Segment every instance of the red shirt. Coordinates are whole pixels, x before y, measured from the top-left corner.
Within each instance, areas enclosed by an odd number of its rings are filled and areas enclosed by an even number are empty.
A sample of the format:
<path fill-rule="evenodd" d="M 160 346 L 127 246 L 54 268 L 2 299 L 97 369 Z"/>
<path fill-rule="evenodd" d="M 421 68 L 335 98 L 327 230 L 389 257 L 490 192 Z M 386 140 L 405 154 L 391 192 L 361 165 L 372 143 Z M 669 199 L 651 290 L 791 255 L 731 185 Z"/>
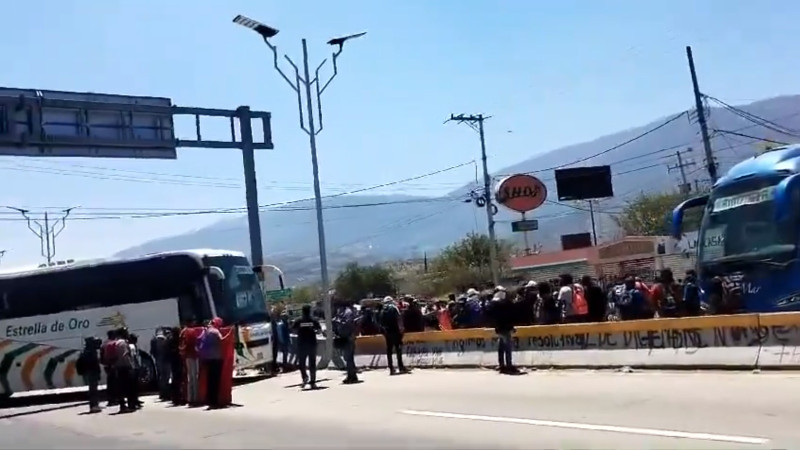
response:
<path fill-rule="evenodd" d="M 181 355 L 187 358 L 198 358 L 196 347 L 199 337 L 203 330 L 202 326 L 193 328 L 185 328 L 181 331 L 180 340 L 180 349 Z"/>

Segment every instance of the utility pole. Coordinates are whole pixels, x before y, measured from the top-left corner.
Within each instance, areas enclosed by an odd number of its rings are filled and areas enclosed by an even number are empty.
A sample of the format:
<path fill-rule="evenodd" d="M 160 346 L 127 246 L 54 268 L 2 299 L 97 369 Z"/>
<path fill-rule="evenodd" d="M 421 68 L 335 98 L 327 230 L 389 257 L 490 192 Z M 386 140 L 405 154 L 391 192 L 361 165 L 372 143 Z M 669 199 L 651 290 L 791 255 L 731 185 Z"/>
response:
<path fill-rule="evenodd" d="M 706 167 L 712 183 L 715 183 L 718 179 L 716 163 L 711 146 L 706 119 L 702 96 L 700 91 L 691 47 L 686 45 L 686 51 L 693 87 L 696 108 L 704 147 L 706 162 Z"/>
<path fill-rule="evenodd" d="M 484 186 L 484 191 L 483 195 L 487 217 L 488 232 L 490 243 L 490 269 L 493 283 L 496 287 L 499 283 L 499 273 L 497 265 L 497 244 L 496 240 L 494 214 L 496 214 L 495 208 L 492 201 L 491 186 L 491 180 L 488 169 L 484 130 L 484 121 L 489 117 L 485 117 L 481 114 L 475 115 L 467 115 L 461 114 L 455 115 L 451 114 L 451 118 L 446 121 L 455 121 L 459 123 L 465 123 L 478 132 L 480 137 L 482 166 L 483 166 Z"/>
<path fill-rule="evenodd" d="M 296 94 L 299 113 L 300 128 L 309 136 L 318 238 L 319 258 L 321 274 L 322 292 L 329 292 L 324 304 L 326 332 L 326 359 L 331 362 L 333 354 L 332 315 L 332 296 L 329 290 L 329 278 L 322 202 L 316 142 L 316 136 L 323 130 L 322 104 L 321 99 L 323 93 L 338 74 L 337 61 L 342 52 L 346 41 L 364 36 L 366 32 L 330 39 L 327 44 L 336 47 L 331 59 L 333 72 L 324 83 L 320 78 L 320 71 L 326 63 L 326 58 L 314 70 L 314 79 L 310 78 L 309 58 L 306 38 L 301 40 L 303 54 L 302 71 L 289 56 L 284 54 L 284 58 L 293 68 L 294 76 L 290 77 L 280 68 L 277 47 L 269 40 L 278 34 L 279 30 L 243 15 L 238 15 L 232 20 L 235 24 L 250 29 L 260 35 L 273 54 L 273 67 Z M 315 112 L 313 102 L 312 89 L 317 101 L 317 107 Z M 302 98 L 305 94 L 305 106 Z"/>
<path fill-rule="evenodd" d="M 688 181 L 685 169 L 687 167 L 694 166 L 696 163 L 693 161 L 683 162 L 682 155 L 681 151 L 676 151 L 677 164 L 673 166 L 668 166 L 668 171 L 679 170 L 681 178 L 681 182 L 680 191 L 683 195 L 688 195 L 691 191 L 691 185 Z M 693 150 L 690 146 L 687 150 L 687 152 L 691 152 Z"/>
<path fill-rule="evenodd" d="M 3 258 L 7 251 L 8 250 L 0 250 L 0 263 L 2 262 L 2 258 Z"/>
<path fill-rule="evenodd" d="M 46 260 L 48 266 L 50 266 L 56 253 L 56 239 L 61 233 L 65 229 L 66 221 L 70 213 L 75 207 L 66 209 L 62 211 L 62 217 L 56 221 L 56 225 L 51 228 L 48 211 L 44 212 L 43 222 L 28 217 L 29 210 L 9 206 L 6 208 L 19 212 L 25 220 L 30 231 L 40 239 L 40 250 L 41 254 Z"/>
<path fill-rule="evenodd" d="M 596 247 L 597 245 L 597 239 L 596 224 L 595 219 L 593 202 L 592 200 L 588 200 L 591 223 L 592 231 L 593 246 Z"/>

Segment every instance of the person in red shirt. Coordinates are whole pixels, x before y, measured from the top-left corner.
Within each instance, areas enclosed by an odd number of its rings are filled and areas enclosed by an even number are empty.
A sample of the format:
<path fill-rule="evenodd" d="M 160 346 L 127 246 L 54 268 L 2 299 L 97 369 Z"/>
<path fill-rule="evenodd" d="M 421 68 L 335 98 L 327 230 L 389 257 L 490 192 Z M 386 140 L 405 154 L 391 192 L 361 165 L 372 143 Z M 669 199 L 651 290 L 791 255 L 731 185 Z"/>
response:
<path fill-rule="evenodd" d="M 116 330 L 109 330 L 107 333 L 107 340 L 102 343 L 100 350 L 100 360 L 106 375 L 106 392 L 108 400 L 107 405 L 109 407 L 119 405 L 119 387 L 117 374 L 114 368 L 113 353 L 113 346 L 117 339 Z"/>
<path fill-rule="evenodd" d="M 190 405 L 196 405 L 200 403 L 199 388 L 199 362 L 197 352 L 197 342 L 199 337 L 203 330 L 202 327 L 190 326 L 182 329 L 180 336 L 180 353 L 185 362 L 184 381 L 185 398 Z"/>

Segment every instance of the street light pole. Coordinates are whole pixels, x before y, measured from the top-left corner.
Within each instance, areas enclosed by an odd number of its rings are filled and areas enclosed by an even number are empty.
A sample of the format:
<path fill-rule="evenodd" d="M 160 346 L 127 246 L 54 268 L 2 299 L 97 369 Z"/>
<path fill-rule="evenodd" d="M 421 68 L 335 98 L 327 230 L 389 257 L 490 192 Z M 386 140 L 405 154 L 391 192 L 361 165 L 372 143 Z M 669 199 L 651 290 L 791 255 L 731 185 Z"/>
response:
<path fill-rule="evenodd" d="M 236 24 L 251 29 L 260 35 L 273 54 L 273 67 L 296 94 L 301 129 L 309 136 L 311 156 L 318 238 L 322 291 L 326 292 L 330 287 L 328 268 L 321 190 L 319 178 L 319 168 L 316 144 L 316 136 L 323 130 L 323 122 L 321 96 L 338 74 L 337 60 L 343 50 L 343 46 L 346 41 L 363 36 L 366 32 L 330 39 L 327 44 L 338 47 L 332 54 L 333 73 L 323 85 L 320 81 L 320 71 L 326 63 L 326 58 L 315 69 L 315 77 L 311 80 L 310 75 L 309 59 L 306 39 L 302 39 L 303 59 L 303 68 L 302 72 L 289 56 L 284 54 L 284 58 L 294 69 L 294 79 L 286 75 L 279 65 L 277 47 L 268 40 L 278 34 L 279 30 L 242 15 L 238 15 L 232 20 Z M 326 330 L 333 329 L 332 318 L 332 302 L 329 295 L 324 305 Z M 326 334 L 326 355 L 329 362 L 333 357 L 333 334 L 329 331 Z M 316 95 L 317 102 L 316 123 L 312 95 Z M 303 105 L 303 94 L 305 94 L 305 112 Z"/>

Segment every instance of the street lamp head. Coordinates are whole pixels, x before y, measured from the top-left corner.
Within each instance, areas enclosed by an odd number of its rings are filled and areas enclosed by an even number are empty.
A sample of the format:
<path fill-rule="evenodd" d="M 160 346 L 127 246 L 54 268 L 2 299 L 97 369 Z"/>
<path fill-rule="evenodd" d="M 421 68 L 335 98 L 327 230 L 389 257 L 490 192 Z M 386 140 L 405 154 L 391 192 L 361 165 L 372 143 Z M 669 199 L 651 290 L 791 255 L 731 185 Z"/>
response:
<path fill-rule="evenodd" d="M 278 30 L 267 25 L 245 16 L 241 15 L 237 15 L 233 20 L 233 23 L 250 29 L 256 32 L 260 35 L 265 39 L 268 39 L 278 34 L 279 30 Z"/>
<path fill-rule="evenodd" d="M 348 40 L 358 38 L 364 36 L 367 32 L 358 33 L 341 37 L 331 39 L 326 43 L 329 45 L 338 45 L 339 47 L 338 51 L 341 51 L 344 43 Z"/>

